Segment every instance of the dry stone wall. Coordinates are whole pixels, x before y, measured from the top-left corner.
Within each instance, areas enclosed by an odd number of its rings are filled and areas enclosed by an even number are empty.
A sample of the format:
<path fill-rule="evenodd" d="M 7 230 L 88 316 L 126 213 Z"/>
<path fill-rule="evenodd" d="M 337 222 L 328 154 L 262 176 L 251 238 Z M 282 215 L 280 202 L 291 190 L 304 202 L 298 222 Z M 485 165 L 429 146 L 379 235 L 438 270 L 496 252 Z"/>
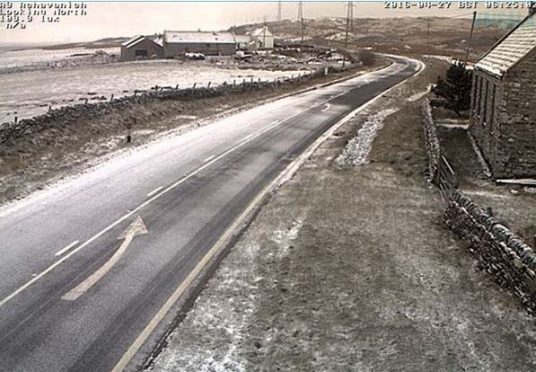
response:
<path fill-rule="evenodd" d="M 425 100 L 422 107 L 425 141 L 429 158 L 430 173 L 436 176 L 430 179 L 435 184 L 441 187 L 442 194 L 447 204 L 444 214 L 444 222 L 455 234 L 467 244 L 471 252 L 475 255 L 483 269 L 494 276 L 498 283 L 519 298 L 530 313 L 536 314 L 536 254 L 533 249 L 507 227 L 477 205 L 457 189 L 449 179 L 443 179 L 446 173 L 441 171 L 442 166 L 440 145 L 436 135 L 435 126 L 429 101 Z"/>
<path fill-rule="evenodd" d="M 54 127 L 59 123 L 66 124 L 77 121 L 83 118 L 94 118 L 113 111 L 122 110 L 126 112 L 135 105 L 141 105 L 147 102 L 177 100 L 186 101 L 207 98 L 211 98 L 238 93 L 246 93 L 252 91 L 275 89 L 300 81 L 311 80 L 324 75 L 324 70 L 319 70 L 310 74 L 288 79 L 269 82 L 258 82 L 252 81 L 239 84 L 226 84 L 215 87 L 207 87 L 180 89 L 176 89 L 172 87 L 157 87 L 149 91 L 143 91 L 133 95 L 113 99 L 103 102 L 79 104 L 51 110 L 47 113 L 30 119 L 26 119 L 15 122 L 4 123 L 0 128 L 0 145 L 12 138 L 23 136 L 30 136 L 35 133 Z M 336 72 L 332 68 L 329 72 Z"/>
<path fill-rule="evenodd" d="M 450 195 L 444 217 L 446 225 L 464 241 L 468 244 L 469 249 L 478 259 L 482 268 L 494 276 L 498 284 L 507 289 L 517 296 L 532 314 L 536 314 L 536 255 L 533 249 L 526 244 L 507 227 L 497 221 L 460 192 L 456 191 Z"/>
<path fill-rule="evenodd" d="M 429 99 L 424 99 L 422 105 L 423 126 L 426 149 L 428 157 L 428 176 L 430 181 L 436 184 L 439 171 L 439 164 L 441 155 L 439 139 L 438 138 L 434 121 L 433 122 L 432 110 Z"/>

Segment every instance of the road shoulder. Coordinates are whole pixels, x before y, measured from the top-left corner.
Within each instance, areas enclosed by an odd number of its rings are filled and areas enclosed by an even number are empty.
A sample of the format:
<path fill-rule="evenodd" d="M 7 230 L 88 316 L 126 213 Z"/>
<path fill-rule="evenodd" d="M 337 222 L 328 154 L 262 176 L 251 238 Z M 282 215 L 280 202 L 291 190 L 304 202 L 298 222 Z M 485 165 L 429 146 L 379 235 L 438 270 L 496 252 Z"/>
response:
<path fill-rule="evenodd" d="M 291 180 L 284 184 L 262 209 L 209 282 L 188 315 L 167 340 L 167 345 L 149 369 L 156 371 L 179 370 L 244 370 L 259 369 L 308 370 L 339 370 L 350 366 L 358 370 L 428 370 L 433 368 L 443 370 L 530 370 L 535 368 L 534 328 L 530 319 L 511 298 L 474 267 L 472 258 L 440 222 L 440 199 L 423 177 L 426 159 L 420 134 L 419 105 L 410 99 L 426 90 L 429 80 L 435 78 L 433 68 L 413 82 L 400 86 L 342 127 L 320 147 Z M 355 153 L 364 143 L 371 145 L 369 154 Z"/>

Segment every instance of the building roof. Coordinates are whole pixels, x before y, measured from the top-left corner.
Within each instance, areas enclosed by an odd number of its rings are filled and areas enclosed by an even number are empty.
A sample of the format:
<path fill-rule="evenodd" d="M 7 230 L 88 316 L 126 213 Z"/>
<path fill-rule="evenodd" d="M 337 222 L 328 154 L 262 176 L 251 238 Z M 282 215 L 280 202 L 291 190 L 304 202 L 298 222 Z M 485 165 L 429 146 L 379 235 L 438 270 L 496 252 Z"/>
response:
<path fill-rule="evenodd" d="M 145 38 L 143 35 L 137 35 L 122 43 L 121 45 L 127 47 L 127 48 L 132 46 L 136 44 Z"/>
<path fill-rule="evenodd" d="M 164 39 L 166 43 L 212 43 L 223 44 L 236 43 L 235 38 L 233 34 L 228 32 L 195 32 L 173 31 L 164 31 Z"/>
<path fill-rule="evenodd" d="M 270 31 L 265 25 L 264 27 L 253 30 L 250 35 L 251 35 L 252 38 L 259 36 L 266 36 L 270 37 L 274 35 L 270 32 Z"/>
<path fill-rule="evenodd" d="M 236 42 L 245 43 L 249 43 L 251 41 L 251 37 L 248 35 L 235 35 L 235 38 Z"/>
<path fill-rule="evenodd" d="M 162 42 L 158 42 L 158 39 L 153 40 L 152 38 L 141 35 L 137 35 L 121 44 L 125 47 L 130 48 L 136 45 L 140 42 L 144 40 L 148 40 L 153 42 L 159 45 L 160 46 L 162 46 Z"/>
<path fill-rule="evenodd" d="M 532 51 L 536 49 L 536 15 L 531 15 L 524 19 L 521 23 L 498 42 L 475 66 L 478 69 L 483 70 L 499 77 L 509 70 Z"/>

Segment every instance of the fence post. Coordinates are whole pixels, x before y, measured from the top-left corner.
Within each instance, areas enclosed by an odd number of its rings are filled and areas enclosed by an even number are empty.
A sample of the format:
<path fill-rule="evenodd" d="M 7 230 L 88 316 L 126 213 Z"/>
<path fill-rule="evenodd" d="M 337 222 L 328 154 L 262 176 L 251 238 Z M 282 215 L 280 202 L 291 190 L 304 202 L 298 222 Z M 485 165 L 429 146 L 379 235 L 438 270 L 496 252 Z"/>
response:
<path fill-rule="evenodd" d="M 193 85 L 193 89 L 197 88 L 196 87 L 196 83 L 197 85 L 196 81 Z"/>
<path fill-rule="evenodd" d="M 210 87 L 211 83 L 211 81 L 209 81 L 207 87 L 208 89 Z"/>
<path fill-rule="evenodd" d="M 110 100 L 110 102 L 112 102 L 114 98 L 114 94 L 112 94 Z"/>
<path fill-rule="evenodd" d="M 131 128 L 131 124 L 130 122 L 126 124 L 127 130 L 127 137 L 126 141 L 127 143 L 131 143 L 132 141 Z"/>

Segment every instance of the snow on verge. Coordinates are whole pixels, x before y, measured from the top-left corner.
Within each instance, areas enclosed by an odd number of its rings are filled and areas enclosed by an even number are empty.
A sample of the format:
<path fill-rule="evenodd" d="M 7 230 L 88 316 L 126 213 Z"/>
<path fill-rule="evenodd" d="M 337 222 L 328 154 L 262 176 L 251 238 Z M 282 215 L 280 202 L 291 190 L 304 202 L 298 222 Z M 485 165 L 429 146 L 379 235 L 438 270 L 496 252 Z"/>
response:
<path fill-rule="evenodd" d="M 304 212 L 287 227 L 282 225 L 271 233 L 270 241 L 276 245 L 271 249 L 263 251 L 260 240 L 255 237 L 234 249 L 218 270 L 210 285 L 196 301 L 194 307 L 179 326 L 171 334 L 167 344 L 148 371 L 155 372 L 181 371 L 220 372 L 231 371 L 242 372 L 247 371 L 246 358 L 241 354 L 248 337 L 248 324 L 252 322 L 259 303 L 259 288 L 261 282 L 276 283 L 275 277 L 265 276 L 259 270 L 257 260 L 260 255 L 269 260 L 279 260 L 287 255 L 292 241 L 296 239 L 308 212 Z"/>
<path fill-rule="evenodd" d="M 342 153 L 337 159 L 337 163 L 342 164 L 360 165 L 367 163 L 369 154 L 371 150 L 373 142 L 379 132 L 383 127 L 385 118 L 399 110 L 396 108 L 389 108 L 381 111 L 369 117 L 363 125 L 358 131 L 356 137 L 349 141 Z"/>

